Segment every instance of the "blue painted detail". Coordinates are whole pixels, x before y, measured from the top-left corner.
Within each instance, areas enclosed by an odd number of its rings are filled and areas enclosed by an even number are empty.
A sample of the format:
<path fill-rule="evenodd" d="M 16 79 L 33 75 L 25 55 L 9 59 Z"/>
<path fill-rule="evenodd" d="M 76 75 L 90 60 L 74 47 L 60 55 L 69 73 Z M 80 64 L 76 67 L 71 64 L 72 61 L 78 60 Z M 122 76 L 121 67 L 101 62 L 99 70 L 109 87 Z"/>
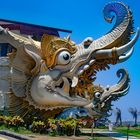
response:
<path fill-rule="evenodd" d="M 129 12 L 126 6 L 123 4 L 119 2 L 112 2 L 108 4 L 107 4 L 104 9 L 103 11 L 104 17 L 107 22 L 112 22 L 112 21 L 115 16 L 113 14 L 117 15 L 116 16 L 116 22 L 114 26 L 114 28 L 120 24 L 124 19 L 125 18 L 126 18 L 129 13 Z"/>
<path fill-rule="evenodd" d="M 66 109 L 61 113 L 57 116 L 57 119 L 65 119 L 69 117 L 75 118 L 75 119 L 83 117 L 90 116 L 87 110 L 87 109 L 80 107 L 72 107 L 74 108 L 70 108 Z"/>

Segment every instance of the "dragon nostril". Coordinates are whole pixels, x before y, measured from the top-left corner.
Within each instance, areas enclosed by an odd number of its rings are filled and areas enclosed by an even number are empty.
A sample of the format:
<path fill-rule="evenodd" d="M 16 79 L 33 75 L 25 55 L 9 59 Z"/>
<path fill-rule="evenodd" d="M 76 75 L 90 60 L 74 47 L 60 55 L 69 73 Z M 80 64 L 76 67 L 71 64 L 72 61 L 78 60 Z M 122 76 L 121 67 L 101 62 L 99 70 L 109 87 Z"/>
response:
<path fill-rule="evenodd" d="M 93 38 L 92 37 L 88 37 L 84 40 L 83 44 L 85 49 L 87 49 L 93 41 Z"/>
<path fill-rule="evenodd" d="M 108 91 L 110 87 L 111 86 L 107 85 L 106 90 Z"/>

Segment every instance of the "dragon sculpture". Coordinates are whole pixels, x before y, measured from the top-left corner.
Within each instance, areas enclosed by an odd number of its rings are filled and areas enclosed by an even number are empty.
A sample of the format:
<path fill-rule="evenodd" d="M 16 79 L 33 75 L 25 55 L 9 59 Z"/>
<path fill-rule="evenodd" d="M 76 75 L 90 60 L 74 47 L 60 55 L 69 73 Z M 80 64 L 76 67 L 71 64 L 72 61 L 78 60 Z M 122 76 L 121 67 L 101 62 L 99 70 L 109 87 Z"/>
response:
<path fill-rule="evenodd" d="M 139 35 L 139 28 L 134 33 L 133 28 L 133 23 L 132 14 L 129 8 L 121 2 L 113 2 L 106 5 L 103 11 L 105 20 L 111 23 L 114 17 L 113 12 L 116 16 L 116 21 L 114 26 L 108 33 L 96 40 L 89 37 L 84 40 L 81 44 L 77 45 L 68 37 L 63 39 L 55 36 L 44 34 L 42 37 L 41 42 L 33 40 L 31 37 L 25 37 L 14 33 L 6 29 L 0 28 L 0 40 L 3 40 L 12 45 L 15 49 L 9 54 L 11 70 L 11 92 L 9 95 L 9 110 L 11 113 L 20 115 L 24 117 L 28 116 L 30 114 L 39 115 L 43 118 L 54 117 L 61 113 L 64 109 L 74 107 L 84 107 L 89 113 L 89 114 L 96 117 L 104 115 L 110 108 L 111 102 L 126 94 L 128 92 L 130 83 L 129 77 L 127 71 L 123 69 L 118 70 L 117 74 L 120 78 L 120 81 L 115 85 L 105 88 L 101 86 L 92 84 L 96 78 L 97 71 L 108 69 L 110 64 L 117 64 L 125 61 L 133 54 L 133 46 L 137 40 Z M 131 34 L 135 34 L 134 36 L 130 41 Z"/>

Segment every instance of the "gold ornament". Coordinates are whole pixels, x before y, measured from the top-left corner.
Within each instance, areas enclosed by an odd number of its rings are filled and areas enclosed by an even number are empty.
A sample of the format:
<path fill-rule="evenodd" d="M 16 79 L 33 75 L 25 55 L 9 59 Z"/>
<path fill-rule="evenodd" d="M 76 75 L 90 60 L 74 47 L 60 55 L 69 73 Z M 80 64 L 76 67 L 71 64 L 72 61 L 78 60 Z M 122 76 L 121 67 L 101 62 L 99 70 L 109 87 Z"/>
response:
<path fill-rule="evenodd" d="M 76 51 L 76 47 L 75 43 L 70 40 L 70 37 L 65 38 L 63 39 L 55 36 L 44 34 L 41 41 L 41 45 L 42 57 L 46 64 L 48 68 L 51 68 L 55 66 L 56 65 L 56 61 L 58 53 L 61 51 L 65 50 L 69 52 L 70 54 L 74 54 Z"/>

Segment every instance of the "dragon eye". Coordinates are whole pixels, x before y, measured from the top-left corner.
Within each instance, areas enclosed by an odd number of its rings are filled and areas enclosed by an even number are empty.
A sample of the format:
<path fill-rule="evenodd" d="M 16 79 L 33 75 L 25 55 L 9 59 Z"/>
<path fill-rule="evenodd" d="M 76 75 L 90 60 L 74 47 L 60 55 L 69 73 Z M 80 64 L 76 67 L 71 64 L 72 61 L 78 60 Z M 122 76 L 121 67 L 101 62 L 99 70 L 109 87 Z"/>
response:
<path fill-rule="evenodd" d="M 95 95 L 96 98 L 100 98 L 101 97 L 101 93 L 100 92 L 96 92 Z"/>
<path fill-rule="evenodd" d="M 58 63 L 61 64 L 68 64 L 70 62 L 71 56 L 69 52 L 67 51 L 63 51 L 59 53 L 61 54 L 58 55 Z"/>

